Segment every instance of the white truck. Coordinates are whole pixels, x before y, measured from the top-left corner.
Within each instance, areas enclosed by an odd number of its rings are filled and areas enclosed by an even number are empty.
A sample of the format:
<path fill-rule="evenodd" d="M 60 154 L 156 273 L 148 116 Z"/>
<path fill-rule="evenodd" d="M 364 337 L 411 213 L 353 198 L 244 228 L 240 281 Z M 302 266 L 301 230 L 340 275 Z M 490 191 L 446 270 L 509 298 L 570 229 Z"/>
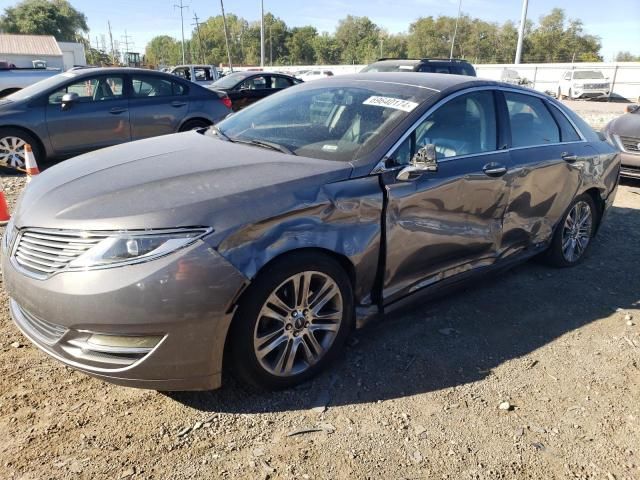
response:
<path fill-rule="evenodd" d="M 557 91 L 557 99 L 566 98 L 572 99 L 585 98 L 594 98 L 608 96 L 610 92 L 610 84 L 609 79 L 604 76 L 602 72 L 598 70 L 582 69 L 567 70 L 562 74 Z"/>
<path fill-rule="evenodd" d="M 169 72 L 180 77 L 203 86 L 207 86 L 218 80 L 219 76 L 217 68 L 211 65 L 195 65 L 182 65 L 174 67 Z"/>
<path fill-rule="evenodd" d="M 30 68 L 16 68 L 12 67 L 5 62 L 0 62 L 0 98 L 8 95 L 33 84 L 39 81 L 61 73 L 61 71 L 56 69 Z"/>

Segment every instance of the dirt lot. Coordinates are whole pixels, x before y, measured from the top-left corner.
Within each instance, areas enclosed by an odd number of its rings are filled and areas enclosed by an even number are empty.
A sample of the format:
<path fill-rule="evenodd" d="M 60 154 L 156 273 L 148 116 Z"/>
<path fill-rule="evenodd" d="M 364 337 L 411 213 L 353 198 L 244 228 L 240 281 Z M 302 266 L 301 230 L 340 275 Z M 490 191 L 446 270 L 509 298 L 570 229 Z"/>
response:
<path fill-rule="evenodd" d="M 330 372 L 296 390 L 259 394 L 245 391 L 230 378 L 218 392 L 169 395 L 108 385 L 65 367 L 42 354 L 20 334 L 9 319 L 6 293 L 0 297 L 0 478 L 43 479 L 143 478 L 166 479 L 200 478 L 257 479 L 412 478 L 485 479 L 640 479 L 640 182 L 624 184 L 586 262 L 574 269 L 555 270 L 530 261 L 502 276 L 397 315 L 357 333 L 343 357 Z M 24 184 L 21 177 L 3 178 L 11 204 Z"/>

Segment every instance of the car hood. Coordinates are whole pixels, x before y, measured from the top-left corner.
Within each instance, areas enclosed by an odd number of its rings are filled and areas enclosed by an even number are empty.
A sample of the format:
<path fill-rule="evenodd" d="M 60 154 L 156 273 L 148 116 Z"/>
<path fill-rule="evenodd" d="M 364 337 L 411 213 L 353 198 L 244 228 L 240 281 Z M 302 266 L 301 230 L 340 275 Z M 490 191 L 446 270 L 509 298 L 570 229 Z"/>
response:
<path fill-rule="evenodd" d="M 613 120 L 607 127 L 610 132 L 616 135 L 635 138 L 640 138 L 640 112 L 635 113 L 627 113 Z"/>
<path fill-rule="evenodd" d="M 104 230 L 169 228 L 185 226 L 208 226 L 221 233 L 238 225 L 262 220 L 315 202 L 324 185 L 349 178 L 353 166 L 348 163 L 299 157 L 252 146 L 236 144 L 196 132 L 186 132 L 126 144 L 83 155 L 56 165 L 34 178 L 24 192 L 14 215 L 17 228 L 30 227 L 87 230 Z"/>

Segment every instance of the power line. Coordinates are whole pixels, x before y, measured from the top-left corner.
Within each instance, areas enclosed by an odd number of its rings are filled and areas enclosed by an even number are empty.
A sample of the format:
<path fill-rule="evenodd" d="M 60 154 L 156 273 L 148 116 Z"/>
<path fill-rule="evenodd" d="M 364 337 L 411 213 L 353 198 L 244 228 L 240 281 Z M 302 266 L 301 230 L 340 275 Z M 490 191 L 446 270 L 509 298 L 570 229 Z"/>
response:
<path fill-rule="evenodd" d="M 194 12 L 194 22 L 195 22 L 192 26 L 196 25 L 196 29 L 199 43 L 200 49 L 201 60 L 203 64 L 206 62 L 204 50 L 202 40 L 200 33 L 200 23 L 196 12 Z"/>
<path fill-rule="evenodd" d="M 188 6 L 184 6 L 183 4 L 183 0 L 180 0 L 180 5 L 178 5 L 174 4 L 174 11 L 176 7 L 180 9 L 181 21 L 182 43 L 182 63 L 186 65 L 185 54 L 185 46 L 184 29 L 184 25 L 183 10 L 188 8 Z"/>

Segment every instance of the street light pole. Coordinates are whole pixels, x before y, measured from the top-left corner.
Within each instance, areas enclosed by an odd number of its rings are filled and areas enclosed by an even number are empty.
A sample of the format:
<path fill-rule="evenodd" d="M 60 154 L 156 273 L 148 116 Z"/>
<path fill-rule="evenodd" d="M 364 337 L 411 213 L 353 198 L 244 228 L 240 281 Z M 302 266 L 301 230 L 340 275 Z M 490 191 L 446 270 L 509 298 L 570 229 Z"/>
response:
<path fill-rule="evenodd" d="M 264 28 L 264 0 L 261 0 L 261 21 L 260 25 L 261 45 L 261 67 L 264 67 L 265 57 L 265 51 Z"/>
<path fill-rule="evenodd" d="M 521 19 L 519 28 L 517 46 L 515 59 L 514 64 L 520 64 L 521 60 L 522 51 L 524 34 L 527 14 L 528 4 L 528 0 L 523 0 Z"/>
<path fill-rule="evenodd" d="M 453 57 L 453 52 L 455 43 L 455 39 L 457 34 L 458 25 L 461 13 L 461 4 L 462 0 L 459 0 L 458 10 L 458 14 L 456 20 L 454 31 L 454 34 L 452 40 L 450 54 L 450 61 Z"/>

